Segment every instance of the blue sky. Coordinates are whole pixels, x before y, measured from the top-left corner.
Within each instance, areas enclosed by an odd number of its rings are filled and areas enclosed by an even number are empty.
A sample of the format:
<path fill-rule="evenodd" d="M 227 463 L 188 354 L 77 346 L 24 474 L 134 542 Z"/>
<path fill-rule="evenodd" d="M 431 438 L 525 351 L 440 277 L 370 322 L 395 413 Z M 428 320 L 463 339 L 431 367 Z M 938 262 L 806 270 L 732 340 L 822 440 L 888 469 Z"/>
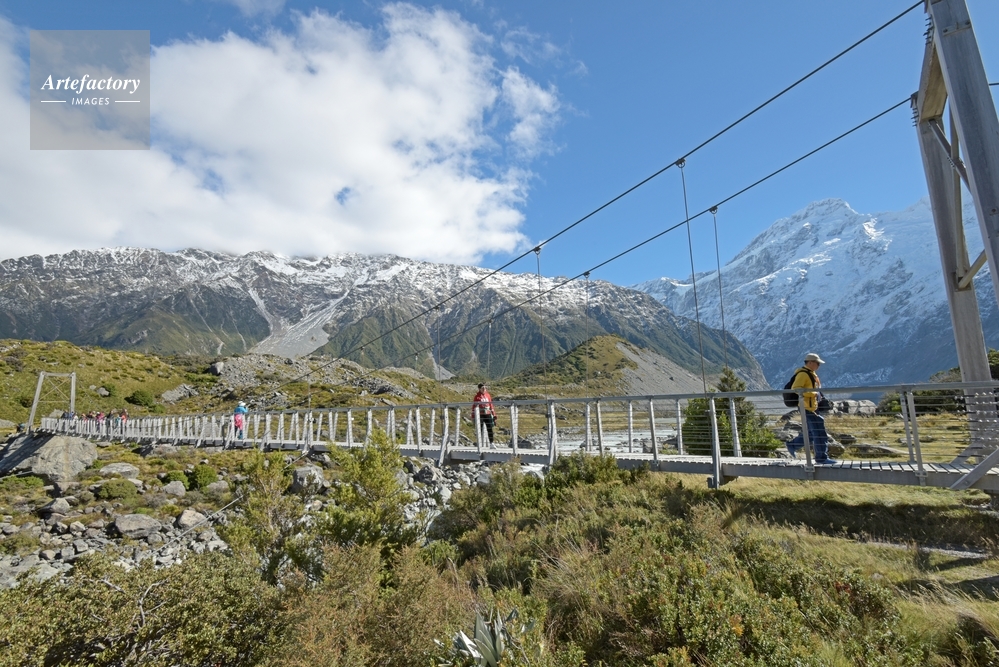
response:
<path fill-rule="evenodd" d="M 677 158 L 756 105 L 912 3 L 862 0 L 803 2 L 799 0 L 607 3 L 450 1 L 437 3 L 313 2 L 258 0 L 152 3 L 49 0 L 42 2 L 0 2 L 0 114 L 7 116 L 0 137 L 0 231 L 8 240 L 0 257 L 117 245 L 137 245 L 172 250 L 191 245 L 233 252 L 261 249 L 305 255 L 338 251 L 389 252 L 425 259 L 498 266 Z M 916 91 L 922 56 L 925 15 L 918 9 L 689 159 L 685 170 L 690 211 L 700 211 Z M 153 48 L 153 150 L 146 152 L 28 152 L 26 69 L 28 29 L 150 29 Z M 718 216 L 723 263 L 773 222 L 820 198 L 841 197 L 862 213 L 904 209 L 927 193 L 908 107 L 904 107 L 723 207 Z M 684 218 L 679 171 L 673 169 L 544 248 L 541 261 L 545 275 L 573 275 Z M 680 229 L 592 275 L 619 284 L 690 273 L 686 234 Z M 999 80 L 999 2 L 968 0 L 990 80 Z M 716 256 L 708 216 L 692 224 L 696 269 L 712 269 Z M 510 270 L 534 271 L 533 255 Z"/>

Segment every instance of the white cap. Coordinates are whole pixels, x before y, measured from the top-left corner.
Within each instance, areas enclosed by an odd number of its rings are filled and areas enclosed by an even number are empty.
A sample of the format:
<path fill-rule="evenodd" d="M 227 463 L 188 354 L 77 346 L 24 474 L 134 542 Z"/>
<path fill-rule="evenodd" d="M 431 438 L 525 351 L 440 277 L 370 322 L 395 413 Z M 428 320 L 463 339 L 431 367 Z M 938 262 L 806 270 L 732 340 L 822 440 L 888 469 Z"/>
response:
<path fill-rule="evenodd" d="M 804 362 L 813 361 L 821 364 L 825 363 L 819 356 L 818 354 L 814 353 L 809 353 L 805 355 Z"/>

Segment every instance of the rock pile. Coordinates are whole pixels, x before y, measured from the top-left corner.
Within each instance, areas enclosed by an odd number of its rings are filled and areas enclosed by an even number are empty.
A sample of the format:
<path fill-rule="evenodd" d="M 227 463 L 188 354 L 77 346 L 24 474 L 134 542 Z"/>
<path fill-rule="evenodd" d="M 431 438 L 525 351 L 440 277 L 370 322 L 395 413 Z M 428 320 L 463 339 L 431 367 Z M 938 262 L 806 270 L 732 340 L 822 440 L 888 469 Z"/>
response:
<path fill-rule="evenodd" d="M 87 554 L 100 551 L 110 554 L 124 567 L 132 567 L 149 559 L 156 568 L 181 564 L 188 555 L 229 549 L 215 529 L 236 517 L 236 509 L 222 509 L 209 517 L 188 508 L 173 520 L 161 520 L 147 514 L 133 513 L 121 502 L 80 503 L 81 494 L 96 493 L 105 482 L 122 478 L 134 484 L 138 492 L 149 493 L 151 488 L 138 479 L 139 469 L 134 464 L 120 462 L 106 464 L 98 471 L 102 478 L 84 487 L 79 482 L 62 479 L 46 489 L 60 496 L 34 511 L 35 519 L 16 521 L 13 515 L 0 516 L 0 541 L 22 539 L 39 547 L 25 556 L 0 556 L 0 587 L 14 586 L 21 575 L 43 580 L 68 574 L 76 560 Z M 410 494 L 403 513 L 408 525 L 423 533 L 447 505 L 455 491 L 490 482 L 489 463 L 475 462 L 440 468 L 431 459 L 408 459 L 397 473 L 397 481 Z M 305 514 L 322 510 L 333 503 L 326 495 L 331 486 L 323 474 L 322 464 L 330 462 L 328 457 L 322 455 L 294 470 L 291 492 L 305 494 Z M 175 481 L 156 488 L 155 493 L 182 497 L 186 493 L 183 482 Z M 228 481 L 220 480 L 201 490 L 207 494 L 219 497 L 230 489 Z M 528 473 L 543 477 L 542 466 L 524 466 Z"/>

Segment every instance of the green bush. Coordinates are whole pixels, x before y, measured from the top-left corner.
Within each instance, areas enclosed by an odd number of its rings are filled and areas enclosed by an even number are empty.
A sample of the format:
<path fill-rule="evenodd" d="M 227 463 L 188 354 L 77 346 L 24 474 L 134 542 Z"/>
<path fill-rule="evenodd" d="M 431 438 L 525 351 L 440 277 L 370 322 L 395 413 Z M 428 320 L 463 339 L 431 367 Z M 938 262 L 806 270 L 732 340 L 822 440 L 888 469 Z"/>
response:
<path fill-rule="evenodd" d="M 135 391 L 124 399 L 131 404 L 151 408 L 156 404 L 154 395 L 147 390 L 141 389 Z"/>
<path fill-rule="evenodd" d="M 190 488 L 201 490 L 210 484 L 218 481 L 218 475 L 214 468 L 206 464 L 200 464 L 195 466 L 193 470 L 188 477 L 190 484 Z"/>
<path fill-rule="evenodd" d="M 21 531 L 0 541 L 0 553 L 11 555 L 25 555 L 39 548 L 40 543 L 38 538 L 24 531 Z"/>
<path fill-rule="evenodd" d="M 184 471 L 174 470 L 173 471 L 169 471 L 163 481 L 164 484 L 168 484 L 175 481 L 180 481 L 184 486 L 185 490 L 190 490 L 190 481 L 188 476 Z"/>
<path fill-rule="evenodd" d="M 15 492 L 22 493 L 30 489 L 39 488 L 44 487 L 44 481 L 38 477 L 29 475 L 27 476 L 10 476 L 0 479 L 0 492 Z"/>
<path fill-rule="evenodd" d="M 151 560 L 127 571 L 102 554 L 84 558 L 74 565 L 74 576 L 61 583 L 55 578 L 41 583 L 26 578 L 16 589 L 0 591 L 0 614 L 5 620 L 0 626 L 0 665 L 62 665 L 85 664 L 100 667 L 115 665 L 260 665 L 264 653 L 273 645 L 283 629 L 273 621 L 280 608 L 280 592 L 262 583 L 255 571 L 232 558 L 214 554 L 187 556 L 183 567 L 155 570 Z"/>
<path fill-rule="evenodd" d="M 721 454 L 725 456 L 732 456 L 734 452 L 732 429 L 730 421 L 730 400 L 734 403 L 738 432 L 742 453 L 749 456 L 768 456 L 779 448 L 782 444 L 770 428 L 765 414 L 758 412 L 752 403 L 743 397 L 731 398 L 715 398 L 715 411 Z M 687 451 L 692 454 L 711 454 L 712 444 L 712 433 L 709 400 L 704 398 L 689 399 L 684 412 L 684 421 L 682 429 L 683 442 Z M 746 384 L 726 366 L 716 389 L 721 392 L 738 392 L 746 390 Z"/>
<path fill-rule="evenodd" d="M 138 491 L 133 483 L 125 479 L 112 479 L 101 485 L 96 494 L 97 498 L 105 500 L 129 499 L 134 498 L 138 495 Z"/>

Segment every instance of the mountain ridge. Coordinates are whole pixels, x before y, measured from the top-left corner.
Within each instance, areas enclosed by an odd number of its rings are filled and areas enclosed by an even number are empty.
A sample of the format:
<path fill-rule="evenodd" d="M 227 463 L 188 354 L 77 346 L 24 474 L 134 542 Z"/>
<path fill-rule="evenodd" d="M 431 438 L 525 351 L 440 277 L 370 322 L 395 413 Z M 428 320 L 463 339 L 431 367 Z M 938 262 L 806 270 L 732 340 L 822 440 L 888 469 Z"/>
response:
<path fill-rule="evenodd" d="M 406 365 L 433 376 L 441 365 L 449 373 L 502 377 L 546 358 L 551 359 L 595 335 L 616 334 L 638 346 L 652 349 L 691 370 L 700 366 L 694 322 L 674 314 L 648 294 L 600 281 L 590 281 L 588 296 L 583 283 L 570 283 L 556 290 L 557 279 L 541 278 L 540 290 L 554 290 L 537 299 L 539 286 L 536 274 L 493 273 L 487 269 L 415 261 L 391 255 L 342 254 L 319 258 L 286 258 L 260 251 L 238 256 L 192 249 L 169 253 L 149 249 L 117 248 L 0 261 L 0 338 L 65 339 L 75 343 L 152 352 L 225 355 L 253 351 L 293 357 L 314 353 L 344 356 L 369 366 Z M 753 387 L 765 385 L 761 368 L 745 348 L 729 335 L 733 364 Z M 723 360 L 721 332 L 705 327 L 702 333 L 709 372 L 718 373 Z"/>
<path fill-rule="evenodd" d="M 817 351 L 829 362 L 823 369 L 823 381 L 841 386 L 925 381 L 936 371 L 956 365 L 956 354 L 928 197 L 899 212 L 858 213 L 840 198 L 815 201 L 790 216 L 776 220 L 722 268 L 726 328 L 746 344 L 760 362 L 771 385 L 780 387 L 807 351 Z M 662 278 L 633 286 L 656 297 L 676 313 L 689 317 L 695 314 L 690 280 Z M 975 283 L 987 344 L 999 346 L 999 313 L 988 272 L 978 274 Z M 721 326 L 721 303 L 718 293 L 718 271 L 707 271 L 696 275 L 701 320 L 711 326 Z M 981 251 L 982 242 L 973 205 L 964 205 L 965 231 L 972 259 Z"/>

